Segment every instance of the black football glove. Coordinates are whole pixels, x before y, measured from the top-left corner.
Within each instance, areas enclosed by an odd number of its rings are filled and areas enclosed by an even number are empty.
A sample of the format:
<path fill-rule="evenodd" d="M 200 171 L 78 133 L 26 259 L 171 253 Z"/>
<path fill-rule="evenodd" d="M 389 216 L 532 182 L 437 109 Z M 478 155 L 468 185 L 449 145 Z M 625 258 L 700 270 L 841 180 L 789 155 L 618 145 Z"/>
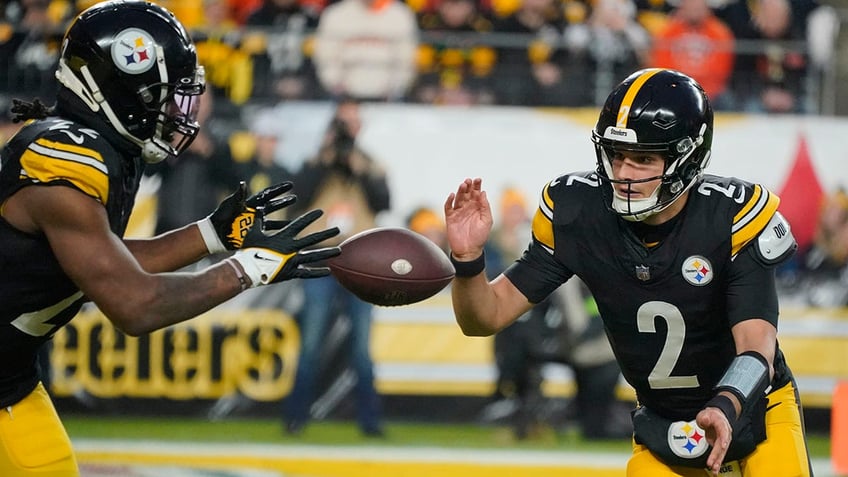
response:
<path fill-rule="evenodd" d="M 328 267 L 310 266 L 309 265 L 341 254 L 340 247 L 329 247 L 305 250 L 310 247 L 339 234 L 339 229 L 335 227 L 312 233 L 301 238 L 297 238 L 298 234 L 320 217 L 324 213 L 319 209 L 310 211 L 291 221 L 281 229 L 267 235 L 263 230 L 262 223 L 263 209 L 258 210 L 260 220 L 259 225 L 251 227 L 245 235 L 242 248 L 234 253 L 231 259 L 237 261 L 251 281 L 254 287 L 296 278 L 314 278 L 328 275 L 330 271 Z"/>
<path fill-rule="evenodd" d="M 255 222 L 257 210 L 262 207 L 267 215 L 295 203 L 296 199 L 295 195 L 282 195 L 293 189 L 293 183 L 288 181 L 273 185 L 247 198 L 247 185 L 242 181 L 239 185 L 237 190 L 223 200 L 212 214 L 197 223 L 204 241 L 210 254 L 218 253 L 241 248 L 244 237 Z M 277 230 L 284 227 L 289 221 L 267 220 L 265 226 L 267 230 Z"/>

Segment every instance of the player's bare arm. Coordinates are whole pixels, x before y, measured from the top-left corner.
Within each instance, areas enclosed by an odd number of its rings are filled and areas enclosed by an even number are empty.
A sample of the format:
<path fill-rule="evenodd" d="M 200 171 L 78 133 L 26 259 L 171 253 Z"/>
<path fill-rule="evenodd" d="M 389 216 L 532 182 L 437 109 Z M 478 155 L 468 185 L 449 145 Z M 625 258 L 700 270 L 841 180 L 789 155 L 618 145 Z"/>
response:
<path fill-rule="evenodd" d="M 483 258 L 483 249 L 492 227 L 493 221 L 491 210 L 480 178 L 463 180 L 456 192 L 449 195 L 444 205 L 448 240 L 458 273 L 451 288 L 453 307 L 457 321 L 464 334 L 470 336 L 489 336 L 503 329 L 532 306 L 525 297 L 505 276 L 501 275 L 490 283 L 481 268 L 472 276 L 462 273 L 463 268 L 467 268 L 455 262 L 472 263 Z"/>
<path fill-rule="evenodd" d="M 167 232 L 151 239 L 129 240 L 124 241 L 143 269 L 151 273 L 174 271 L 193 263 L 210 254 L 214 254 L 239 249 L 242 245 L 242 240 L 248 228 L 257 221 L 257 214 L 263 215 L 273 213 L 294 203 L 297 197 L 288 193 L 293 187 L 293 183 L 288 181 L 275 184 L 249 197 L 246 183 L 242 181 L 233 193 L 224 199 L 216 209 L 206 218 L 176 230 Z M 267 230 L 279 230 L 289 221 L 264 220 L 264 225 Z"/>
<path fill-rule="evenodd" d="M 61 187 L 26 187 L 9 200 L 6 216 L 13 224 L 34 227 L 45 234 L 61 266 L 87 297 L 94 301 L 116 326 L 131 335 L 138 335 L 191 318 L 238 294 L 242 289 L 235 271 L 224 262 L 199 273 L 152 274 L 145 271 L 122 241 L 109 229 L 107 217 L 102 206 L 91 198 L 73 189 Z"/>
<path fill-rule="evenodd" d="M 470 336 L 491 336 L 506 327 L 533 306 L 527 299 L 504 275 L 500 275 L 490 283 L 486 281 L 486 276 L 482 273 L 475 277 L 469 278 L 455 278 L 451 290 L 453 307 L 457 322 L 465 335 Z"/>
<path fill-rule="evenodd" d="M 769 379 L 774 375 L 773 363 L 774 361 L 777 338 L 777 330 L 774 325 L 763 319 L 748 319 L 737 324 L 731 329 L 738 354 L 748 351 L 755 351 L 765 357 L 769 364 Z"/>
<path fill-rule="evenodd" d="M 198 227 L 194 224 L 190 224 L 182 228 L 167 232 L 156 237 L 148 239 L 125 239 L 124 243 L 143 269 L 149 273 L 158 273 L 174 271 L 196 262 L 209 254 Z"/>

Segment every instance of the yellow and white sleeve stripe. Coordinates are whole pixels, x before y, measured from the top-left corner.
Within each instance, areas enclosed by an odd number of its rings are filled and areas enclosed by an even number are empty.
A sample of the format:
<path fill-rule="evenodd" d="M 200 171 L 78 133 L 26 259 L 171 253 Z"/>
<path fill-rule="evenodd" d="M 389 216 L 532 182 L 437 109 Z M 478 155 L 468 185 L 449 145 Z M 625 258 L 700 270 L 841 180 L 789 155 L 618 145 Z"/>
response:
<path fill-rule="evenodd" d="M 550 182 L 543 190 L 538 209 L 535 214 L 532 221 L 532 232 L 533 236 L 543 247 L 547 251 L 552 255 L 554 250 L 553 213 L 553 202 L 549 194 Z"/>
<path fill-rule="evenodd" d="M 767 225 L 776 211 L 780 202 L 780 198 L 760 185 L 755 185 L 752 196 L 740 211 L 734 217 L 731 232 L 731 242 L 732 248 L 731 255 L 735 256 L 742 248 L 759 234 Z"/>
<path fill-rule="evenodd" d="M 26 151 L 21 155 L 21 177 L 46 183 L 56 180 L 68 180 L 86 194 L 106 205 L 108 197 L 109 187 L 108 170 L 100 153 L 92 149 L 84 147 L 62 143 L 41 138 L 30 144 Z"/>

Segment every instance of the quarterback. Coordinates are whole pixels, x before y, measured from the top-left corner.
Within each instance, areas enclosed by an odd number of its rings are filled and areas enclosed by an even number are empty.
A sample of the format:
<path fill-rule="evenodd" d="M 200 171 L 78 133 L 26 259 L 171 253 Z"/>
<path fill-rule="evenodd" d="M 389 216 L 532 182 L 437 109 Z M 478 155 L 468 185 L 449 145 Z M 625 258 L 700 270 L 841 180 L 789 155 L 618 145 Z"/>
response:
<path fill-rule="evenodd" d="M 796 245 L 788 224 L 778 211 L 779 198 L 760 184 L 707 174 L 713 131 L 713 112 L 703 89 L 690 77 L 670 69 L 645 69 L 630 75 L 609 94 L 592 134 L 597 160 L 595 171 L 563 174 L 544 186 L 532 226 L 532 240 L 523 255 L 491 283 L 485 278 L 483 249 L 492 225 L 492 214 L 480 179 L 466 179 L 445 201 L 447 233 L 456 275 L 451 291 L 456 319 L 465 335 L 486 336 L 501 330 L 575 274 L 590 287 L 624 378 L 635 390 L 639 404 L 633 413 L 633 451 L 625 472 L 628 477 L 702 476 L 708 473 L 744 477 L 794 477 L 811 475 L 800 404 L 794 378 L 779 347 L 777 337 L 778 303 L 773 268 L 794 253 Z"/>
<path fill-rule="evenodd" d="M 337 247 L 317 248 L 313 246 L 339 233 L 335 228 L 295 237 L 322 214 L 317 209 L 291 221 L 265 221 L 265 214 L 292 204 L 291 183 L 275 185 L 249 198 L 243 185 L 205 219 L 146 241 L 122 239 L 145 165 L 179 155 L 197 135 L 196 103 L 205 88 L 203 69 L 198 65 L 195 48 L 181 24 L 167 10 L 146 1 L 118 1 L 99 3 L 78 15 L 65 34 L 56 76 L 60 86 L 55 106 L 47 108 L 39 101 L 14 103 L 12 110 L 26 124 L 2 149 L 0 168 L 0 300 L 0 472 L 3 477 L 71 477 L 80 475 L 69 439 L 37 374 L 36 357 L 39 348 L 87 302 L 94 302 L 116 327 L 134 337 L 192 318 L 249 288 L 289 279 L 325 276 L 330 270 L 310 264 L 339 254 Z M 175 272 L 211 253 L 229 252 L 233 255 L 203 270 L 191 273 Z"/>

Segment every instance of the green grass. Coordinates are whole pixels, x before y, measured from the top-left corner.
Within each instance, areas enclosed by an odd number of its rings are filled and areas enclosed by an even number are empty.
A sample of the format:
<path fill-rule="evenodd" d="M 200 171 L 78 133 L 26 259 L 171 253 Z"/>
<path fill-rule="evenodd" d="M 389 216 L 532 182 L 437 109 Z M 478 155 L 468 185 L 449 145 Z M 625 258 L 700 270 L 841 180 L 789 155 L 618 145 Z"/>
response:
<path fill-rule="evenodd" d="M 602 441 L 586 441 L 575 432 L 555 433 L 551 431 L 543 432 L 533 438 L 519 441 L 514 439 L 508 428 L 462 424 L 403 423 L 391 422 L 386 425 L 386 439 L 370 439 L 362 437 L 354 424 L 343 422 L 312 422 L 301 435 L 296 437 L 285 435 L 277 419 L 232 419 L 214 422 L 200 419 L 178 418 L 93 417 L 86 415 L 65 415 L 62 419 L 72 439 L 87 438 L 214 442 L 264 443 L 282 444 L 399 446 L 431 446 L 453 448 L 556 450 L 595 452 L 629 452 L 630 442 L 626 440 Z M 811 457 L 826 457 L 830 456 L 830 440 L 828 436 L 812 435 L 808 439 Z"/>

